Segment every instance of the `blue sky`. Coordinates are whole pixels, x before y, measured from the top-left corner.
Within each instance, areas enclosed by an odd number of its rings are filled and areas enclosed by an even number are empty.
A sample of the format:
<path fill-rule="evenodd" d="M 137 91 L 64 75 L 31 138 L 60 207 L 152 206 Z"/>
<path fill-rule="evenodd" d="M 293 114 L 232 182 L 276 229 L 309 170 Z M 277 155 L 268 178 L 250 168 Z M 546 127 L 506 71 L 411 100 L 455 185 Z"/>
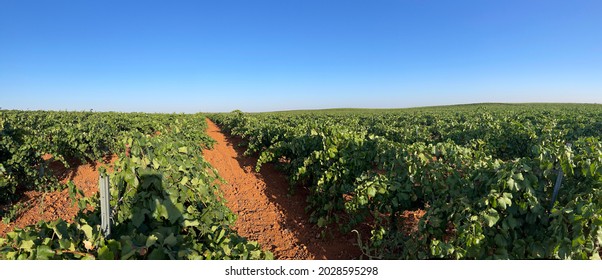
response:
<path fill-rule="evenodd" d="M 314 108 L 355 107 L 388 108 L 483 102 L 573 102 L 602 103 L 602 1 L 481 1 L 426 1 L 355 1 L 351 0 L 209 1 L 54 1 L 0 0 L 0 108 L 27 109 L 168 112 L 261 111 Z"/>

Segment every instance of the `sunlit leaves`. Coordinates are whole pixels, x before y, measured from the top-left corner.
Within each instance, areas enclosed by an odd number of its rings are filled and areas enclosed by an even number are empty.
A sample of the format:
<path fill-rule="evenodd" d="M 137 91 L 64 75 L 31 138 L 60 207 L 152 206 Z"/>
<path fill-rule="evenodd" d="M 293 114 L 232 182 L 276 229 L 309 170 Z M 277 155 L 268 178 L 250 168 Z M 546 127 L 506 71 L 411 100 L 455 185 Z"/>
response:
<path fill-rule="evenodd" d="M 69 144 L 60 148 L 66 148 L 72 144 L 81 156 L 92 158 L 100 154 L 93 151 L 108 152 L 107 146 L 120 157 L 111 168 L 111 206 L 113 214 L 111 237 L 103 237 L 99 230 L 98 198 L 80 200 L 83 204 L 82 211 L 89 204 L 96 207 L 95 212 L 81 212 L 75 222 L 69 223 L 62 221 L 41 223 L 21 231 L 11 232 L 0 243 L 0 258 L 19 259 L 197 259 L 201 256 L 218 259 L 229 259 L 249 258 L 260 259 L 272 257 L 256 245 L 248 246 L 248 242 L 228 228 L 234 217 L 218 198 L 219 191 L 214 183 L 215 175 L 201 156 L 201 146 L 211 146 L 212 141 L 204 133 L 206 127 L 204 117 L 200 115 L 145 115 L 140 119 L 135 115 L 108 114 L 97 119 L 107 125 L 93 133 L 77 134 L 75 130 L 64 132 Z M 82 122 L 73 127 L 83 130 L 88 128 L 89 122 Z M 215 239 L 208 237 L 214 228 L 221 228 Z M 120 117 L 131 118 L 129 122 L 113 126 L 121 121 Z M 77 198 L 76 187 L 71 184 L 70 193 Z M 91 139 L 98 139 L 112 134 L 103 141 L 86 142 Z M 66 119 L 59 118 L 53 121 L 68 123 Z M 5 172 L 4 163 L 0 171 Z M 237 251 L 230 248 L 242 248 Z"/>

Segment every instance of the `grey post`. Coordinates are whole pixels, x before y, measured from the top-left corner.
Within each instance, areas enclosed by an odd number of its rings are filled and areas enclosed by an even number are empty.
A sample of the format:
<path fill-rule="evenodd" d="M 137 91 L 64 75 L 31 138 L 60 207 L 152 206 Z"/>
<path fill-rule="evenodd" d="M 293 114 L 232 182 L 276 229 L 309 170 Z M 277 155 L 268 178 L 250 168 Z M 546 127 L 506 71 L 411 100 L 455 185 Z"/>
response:
<path fill-rule="evenodd" d="M 563 173 L 562 168 L 559 168 L 558 173 L 558 174 L 554 188 L 552 197 L 551 202 L 550 209 L 552 209 L 554 205 L 555 200 L 556 200 L 558 193 L 560 189 L 561 184 L 563 177 Z"/>
<path fill-rule="evenodd" d="M 99 182 L 100 182 L 100 195 L 101 217 L 101 230 L 104 236 L 106 237 L 110 235 L 110 206 L 109 177 L 107 174 L 101 174 Z"/>
<path fill-rule="evenodd" d="M 554 188 L 552 197 L 551 202 L 550 209 L 552 209 L 557 198 L 557 196 L 559 192 L 563 178 L 563 173 L 562 166 L 559 166 L 558 169 L 558 174 Z M 572 145 L 572 143 L 566 143 L 565 145 L 567 149 L 571 149 Z"/>

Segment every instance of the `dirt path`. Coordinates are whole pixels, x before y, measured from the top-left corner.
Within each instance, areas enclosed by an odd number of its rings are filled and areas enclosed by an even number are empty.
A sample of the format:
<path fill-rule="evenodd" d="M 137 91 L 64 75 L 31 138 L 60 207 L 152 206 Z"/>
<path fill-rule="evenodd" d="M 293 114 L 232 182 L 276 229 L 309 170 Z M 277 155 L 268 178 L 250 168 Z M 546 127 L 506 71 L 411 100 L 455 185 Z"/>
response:
<path fill-rule="evenodd" d="M 228 183 L 221 186 L 229 208 L 239 216 L 234 227 L 241 235 L 251 240 L 258 241 L 264 248 L 273 252 L 276 258 L 281 259 L 357 259 L 361 253 L 355 244 L 355 237 L 351 235 L 324 239 L 319 237 L 320 230 L 308 221 L 309 216 L 304 211 L 306 198 L 305 194 L 288 195 L 288 179 L 270 164 L 263 166 L 260 173 L 253 171 L 256 159 L 243 156 L 244 148 L 239 147 L 240 140 L 223 134 L 218 126 L 208 119 L 208 135 L 217 141 L 213 149 L 204 151 L 204 157 L 219 173 Z"/>

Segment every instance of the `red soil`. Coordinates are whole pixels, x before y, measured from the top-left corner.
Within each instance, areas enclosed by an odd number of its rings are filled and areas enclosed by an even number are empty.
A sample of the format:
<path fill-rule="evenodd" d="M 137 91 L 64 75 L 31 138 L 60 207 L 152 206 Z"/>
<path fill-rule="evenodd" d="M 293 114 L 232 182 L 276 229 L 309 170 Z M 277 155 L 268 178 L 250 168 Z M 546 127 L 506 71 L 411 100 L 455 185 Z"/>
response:
<path fill-rule="evenodd" d="M 263 248 L 272 251 L 277 259 L 356 259 L 362 254 L 356 244 L 356 236 L 352 234 L 344 236 L 337 233 L 331 238 L 321 238 L 319 228 L 308 221 L 309 216 L 304 209 L 306 205 L 306 194 L 298 193 L 291 196 L 288 191 L 289 182 L 285 176 L 269 164 L 262 166 L 260 174 L 254 171 L 256 158 L 247 157 L 243 156 L 244 148 L 239 147 L 240 139 L 225 136 L 213 122 L 207 119 L 208 127 L 207 134 L 217 141 L 213 149 L 204 151 L 204 157 L 219 173 L 227 182 L 221 186 L 228 207 L 237 214 L 238 218 L 233 228 L 240 234 L 250 240 L 257 241 Z"/>
<path fill-rule="evenodd" d="M 426 213 L 426 211 L 421 209 L 417 209 L 419 210 L 409 211 L 411 210 L 406 210 L 401 213 L 401 229 L 405 234 L 409 236 L 414 234 L 418 232 L 418 225 L 420 220 Z"/>
<path fill-rule="evenodd" d="M 334 237 L 321 238 L 321 229 L 308 221 L 309 217 L 305 211 L 307 192 L 298 192 L 291 196 L 288 190 L 289 183 L 286 177 L 270 164 L 263 165 L 260 174 L 254 171 L 256 158 L 242 156 L 245 148 L 239 147 L 240 138 L 225 136 L 213 122 L 207 120 L 209 126 L 207 134 L 218 142 L 212 150 L 204 150 L 204 157 L 228 183 L 221 185 L 227 206 L 239 216 L 233 228 L 246 238 L 259 242 L 263 248 L 272 251 L 277 259 L 354 259 L 360 257 L 361 252 L 357 246 L 355 234 L 342 235 L 335 230 Z M 52 192 L 26 191 L 18 202 L 22 205 L 24 210 L 15 220 L 8 224 L 0 223 L 0 237 L 4 236 L 7 232 L 43 221 L 51 221 L 61 219 L 71 222 L 80 209 L 69 197 L 68 189 Z M 63 185 L 71 180 L 78 189 L 82 190 L 86 197 L 90 197 L 98 193 L 99 166 L 104 166 L 110 171 L 117 157 L 113 156 L 101 162 L 79 164 L 74 162 L 70 163 L 73 167 L 66 169 L 59 161 L 53 161 L 51 154 L 42 157 L 49 162 L 49 167 Z M 423 210 L 402 212 L 402 229 L 409 235 L 416 232 L 418 222 L 424 214 Z M 360 231 L 364 237 L 368 236 L 370 230 L 363 227 Z"/>
<path fill-rule="evenodd" d="M 68 189 L 60 191 L 47 192 L 33 191 L 27 191 L 23 193 L 23 197 L 17 202 L 23 205 L 25 211 L 18 216 L 17 219 L 8 224 L 0 223 L 0 237 L 16 228 L 23 228 L 29 225 L 33 225 L 41 221 L 52 221 L 60 218 L 69 222 L 76 216 L 79 210 L 78 205 L 70 199 Z M 78 189 L 82 190 L 86 197 L 90 197 L 98 193 L 98 184 L 99 174 L 98 167 L 105 166 L 109 169 L 108 164 L 112 163 L 118 158 L 115 156 L 106 159 L 101 163 L 88 163 L 76 165 L 70 163 L 73 167 L 66 170 L 61 163 L 56 161 L 52 162 L 50 155 L 45 155 L 43 159 L 50 161 L 49 166 L 62 184 L 72 181 Z"/>

